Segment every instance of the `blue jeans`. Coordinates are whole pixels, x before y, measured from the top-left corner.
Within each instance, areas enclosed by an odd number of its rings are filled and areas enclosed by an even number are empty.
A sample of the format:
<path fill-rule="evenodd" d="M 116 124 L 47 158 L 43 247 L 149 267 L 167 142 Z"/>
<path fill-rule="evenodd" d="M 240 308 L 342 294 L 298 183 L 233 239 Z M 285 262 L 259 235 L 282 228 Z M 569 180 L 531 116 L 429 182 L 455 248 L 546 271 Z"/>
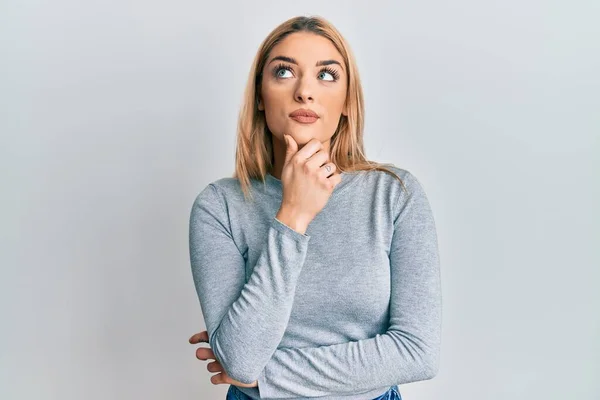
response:
<path fill-rule="evenodd" d="M 380 396 L 372 400 L 402 400 L 399 390 L 398 386 L 395 385 L 390 387 L 388 391 Z M 252 399 L 239 390 L 236 386 L 230 385 L 229 389 L 226 396 L 226 400 L 252 400 Z"/>

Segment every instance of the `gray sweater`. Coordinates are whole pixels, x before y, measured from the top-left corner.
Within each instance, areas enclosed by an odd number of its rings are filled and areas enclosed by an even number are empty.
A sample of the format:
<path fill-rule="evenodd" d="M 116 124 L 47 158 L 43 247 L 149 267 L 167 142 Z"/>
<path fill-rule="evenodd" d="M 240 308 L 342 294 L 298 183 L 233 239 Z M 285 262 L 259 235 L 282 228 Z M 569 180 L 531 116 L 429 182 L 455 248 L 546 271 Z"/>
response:
<path fill-rule="evenodd" d="M 390 386 L 431 379 L 438 371 L 441 340 L 442 303 L 439 255 L 435 222 L 425 191 L 413 174 L 394 166 L 409 191 L 404 190 L 397 179 L 382 171 L 345 172 L 324 208 L 312 221 L 303 235 L 275 218 L 282 202 L 282 182 L 268 173 L 265 180 L 251 179 L 255 202 L 245 202 L 238 179 L 226 177 L 208 184 L 194 200 L 190 217 L 189 244 L 192 273 L 211 347 L 217 359 L 230 377 L 243 383 L 258 381 L 258 387 L 239 389 L 254 399 L 279 399 L 370 400 L 386 392 Z"/>

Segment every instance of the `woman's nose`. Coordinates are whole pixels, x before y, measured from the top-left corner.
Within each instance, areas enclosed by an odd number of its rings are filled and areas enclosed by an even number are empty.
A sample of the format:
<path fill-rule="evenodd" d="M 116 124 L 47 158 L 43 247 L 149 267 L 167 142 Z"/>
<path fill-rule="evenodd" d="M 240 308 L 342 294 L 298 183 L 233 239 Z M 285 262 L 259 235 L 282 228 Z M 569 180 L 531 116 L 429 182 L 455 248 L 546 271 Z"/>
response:
<path fill-rule="evenodd" d="M 302 102 L 307 101 L 313 101 L 313 97 L 311 95 L 305 94 L 298 94 L 297 96 L 297 100 Z"/>
<path fill-rule="evenodd" d="M 312 101 L 314 100 L 313 93 L 313 91 L 309 83 L 306 78 L 299 80 L 298 86 L 296 90 L 295 96 L 296 100 L 301 102 Z"/>

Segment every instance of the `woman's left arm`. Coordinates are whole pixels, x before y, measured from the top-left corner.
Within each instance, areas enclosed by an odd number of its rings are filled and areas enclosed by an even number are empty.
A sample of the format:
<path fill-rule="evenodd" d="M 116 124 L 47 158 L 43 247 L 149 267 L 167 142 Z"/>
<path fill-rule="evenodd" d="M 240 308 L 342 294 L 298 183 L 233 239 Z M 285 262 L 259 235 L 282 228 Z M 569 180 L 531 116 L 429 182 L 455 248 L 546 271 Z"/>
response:
<path fill-rule="evenodd" d="M 398 200 L 394 221 L 394 231 L 390 251 L 391 280 L 390 325 L 387 331 L 372 338 L 327 346 L 277 349 L 259 376 L 258 383 L 261 398 L 282 399 L 304 397 L 316 397 L 340 393 L 355 393 L 381 387 L 404 384 L 433 378 L 438 373 L 441 342 L 442 302 L 439 255 L 436 228 L 430 204 L 423 188 L 417 179 L 409 173 L 403 179 L 409 192 L 402 191 Z"/>

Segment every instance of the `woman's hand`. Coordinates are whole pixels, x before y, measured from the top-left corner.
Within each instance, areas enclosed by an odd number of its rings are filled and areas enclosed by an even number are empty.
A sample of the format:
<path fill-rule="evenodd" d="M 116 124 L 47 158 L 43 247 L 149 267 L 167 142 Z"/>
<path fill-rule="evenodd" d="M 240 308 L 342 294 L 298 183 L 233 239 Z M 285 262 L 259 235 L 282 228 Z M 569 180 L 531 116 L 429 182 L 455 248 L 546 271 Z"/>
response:
<path fill-rule="evenodd" d="M 229 377 L 218 360 L 217 361 L 211 348 L 199 347 L 196 351 L 196 357 L 201 360 L 213 359 L 214 361 L 207 364 L 207 370 L 210 372 L 220 372 L 217 374 L 212 376 L 210 380 L 214 384 L 230 384 L 239 387 L 258 387 L 258 381 L 255 381 L 251 384 L 242 383 Z M 189 338 L 189 343 L 194 344 L 204 342 L 208 343 L 209 340 L 207 331 L 203 331 L 195 334 Z"/>
<path fill-rule="evenodd" d="M 342 179 L 334 163 L 329 162 L 330 158 L 329 151 L 325 150 L 323 144 L 316 138 L 311 139 L 302 149 L 298 150 L 298 144 L 291 135 L 285 135 L 286 145 L 286 154 L 281 175 L 283 190 L 281 206 L 276 216 L 281 222 L 304 234 L 308 225 L 325 206 L 332 194 L 335 187 Z"/>

